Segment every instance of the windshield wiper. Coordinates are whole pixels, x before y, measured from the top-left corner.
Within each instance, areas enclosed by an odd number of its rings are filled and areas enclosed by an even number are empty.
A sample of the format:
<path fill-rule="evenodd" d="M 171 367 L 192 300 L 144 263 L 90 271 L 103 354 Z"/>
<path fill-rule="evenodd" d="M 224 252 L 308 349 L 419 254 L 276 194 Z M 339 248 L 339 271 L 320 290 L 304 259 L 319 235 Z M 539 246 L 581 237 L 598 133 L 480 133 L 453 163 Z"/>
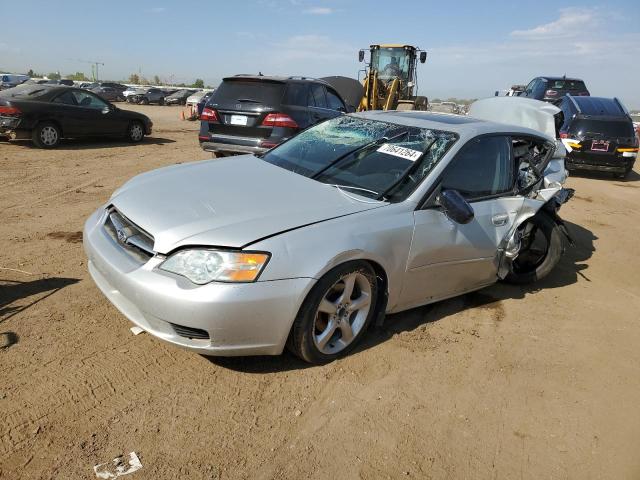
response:
<path fill-rule="evenodd" d="M 379 195 L 379 192 L 364 188 L 360 187 L 353 186 L 340 184 L 328 184 L 332 187 L 334 187 L 340 189 L 348 189 L 367 192 L 371 193 L 375 195 Z"/>
<path fill-rule="evenodd" d="M 402 175 L 386 189 L 378 195 L 377 200 L 383 200 L 387 199 L 387 195 L 391 192 L 407 178 L 414 170 L 436 141 L 434 138 L 431 142 L 420 156 L 415 162 L 407 168 L 403 175 Z"/>
<path fill-rule="evenodd" d="M 310 176 L 311 179 L 316 179 L 323 173 L 340 162 L 341 161 L 351 155 L 353 155 L 361 151 L 384 142 L 389 142 L 398 139 L 410 132 L 406 130 L 390 138 L 384 137 L 379 138 L 345 153 L 329 163 L 329 164 L 319 170 Z"/>

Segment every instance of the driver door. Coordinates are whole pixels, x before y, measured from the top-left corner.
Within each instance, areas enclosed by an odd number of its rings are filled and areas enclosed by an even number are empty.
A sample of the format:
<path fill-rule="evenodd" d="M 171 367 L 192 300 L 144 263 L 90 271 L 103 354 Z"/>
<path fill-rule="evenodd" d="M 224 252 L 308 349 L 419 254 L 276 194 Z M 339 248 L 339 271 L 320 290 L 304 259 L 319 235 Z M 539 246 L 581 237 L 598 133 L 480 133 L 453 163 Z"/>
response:
<path fill-rule="evenodd" d="M 414 232 L 407 264 L 407 272 L 400 301 L 402 308 L 408 308 L 453 296 L 494 283 L 497 279 L 497 260 L 498 246 L 514 224 L 515 218 L 525 199 L 516 194 L 515 183 L 516 175 L 510 136 L 480 136 L 469 141 L 452 160 L 443 174 L 438 188 L 442 190 L 451 189 L 459 191 L 474 209 L 474 218 L 469 224 L 458 224 L 449 219 L 441 207 L 432 204 L 414 212 Z"/>
<path fill-rule="evenodd" d="M 94 93 L 86 91 L 74 90 L 73 94 L 76 100 L 79 117 L 83 118 L 80 135 L 85 136 L 100 136 L 107 135 L 124 134 L 124 128 L 121 128 L 120 123 L 109 104 Z"/>

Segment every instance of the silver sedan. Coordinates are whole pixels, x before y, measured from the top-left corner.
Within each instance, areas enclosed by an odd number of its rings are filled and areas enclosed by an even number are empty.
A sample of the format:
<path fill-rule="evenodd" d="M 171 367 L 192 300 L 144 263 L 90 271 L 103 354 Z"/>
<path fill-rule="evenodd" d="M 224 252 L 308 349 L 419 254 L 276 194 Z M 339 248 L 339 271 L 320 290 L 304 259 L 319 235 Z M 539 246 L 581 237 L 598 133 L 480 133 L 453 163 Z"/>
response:
<path fill-rule="evenodd" d="M 570 195 L 561 185 L 565 178 L 562 147 L 553 139 L 553 106 L 530 100 L 478 109 L 478 117 L 505 116 L 508 108 L 520 108 L 509 124 L 452 115 L 423 112 L 370 112 L 342 116 L 315 126 L 261 156 L 247 155 L 166 167 L 137 176 L 118 189 L 85 223 L 84 238 L 90 274 L 107 298 L 136 325 L 163 340 L 205 355 L 279 355 L 285 347 L 310 363 L 328 362 L 354 348 L 372 322 L 394 313 L 482 288 L 502 279 L 518 283 L 531 282 L 548 274 L 558 262 L 564 247 L 566 232 L 556 210 Z"/>

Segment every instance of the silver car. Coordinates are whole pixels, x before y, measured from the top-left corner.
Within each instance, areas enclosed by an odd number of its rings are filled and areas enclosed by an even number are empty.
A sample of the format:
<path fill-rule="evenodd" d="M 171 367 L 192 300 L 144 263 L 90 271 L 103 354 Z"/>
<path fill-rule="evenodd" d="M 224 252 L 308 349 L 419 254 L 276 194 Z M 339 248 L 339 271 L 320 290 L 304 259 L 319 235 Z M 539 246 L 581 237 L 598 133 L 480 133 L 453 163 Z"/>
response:
<path fill-rule="evenodd" d="M 372 112 L 344 115 L 311 128 L 261 156 L 248 155 L 166 167 L 137 176 L 118 189 L 85 223 L 84 238 L 90 274 L 107 298 L 136 325 L 163 340 L 205 355 L 279 355 L 285 346 L 307 362 L 324 363 L 352 350 L 364 335 L 369 324 L 393 313 L 476 290 L 502 279 L 520 283 L 533 281 L 548 274 L 561 257 L 566 232 L 556 210 L 571 195 L 560 185 L 564 181 L 563 150 L 553 139 L 553 106 L 530 100 L 514 117 L 514 122 L 524 121 L 535 129 L 466 117 L 425 112 Z M 505 115 L 508 106 L 491 104 L 477 110 L 479 116 Z"/>

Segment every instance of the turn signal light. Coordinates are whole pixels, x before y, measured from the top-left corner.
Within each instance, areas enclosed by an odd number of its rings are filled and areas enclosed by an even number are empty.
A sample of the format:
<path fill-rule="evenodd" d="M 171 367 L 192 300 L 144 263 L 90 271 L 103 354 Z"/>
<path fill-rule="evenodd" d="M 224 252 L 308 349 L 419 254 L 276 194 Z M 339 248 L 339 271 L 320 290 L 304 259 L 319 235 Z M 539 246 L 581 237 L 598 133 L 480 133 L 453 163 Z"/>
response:
<path fill-rule="evenodd" d="M 204 121 L 215 122 L 219 122 L 219 119 L 216 110 L 206 107 L 205 107 L 202 112 L 200 116 L 200 120 Z"/>
<path fill-rule="evenodd" d="M 628 152 L 637 152 L 639 151 L 638 147 L 634 147 L 636 148 L 617 148 L 617 151 L 621 153 Z"/>
<path fill-rule="evenodd" d="M 292 128 L 299 128 L 298 124 L 288 115 L 280 113 L 269 113 L 265 118 L 262 123 L 263 126 L 283 127 Z"/>

